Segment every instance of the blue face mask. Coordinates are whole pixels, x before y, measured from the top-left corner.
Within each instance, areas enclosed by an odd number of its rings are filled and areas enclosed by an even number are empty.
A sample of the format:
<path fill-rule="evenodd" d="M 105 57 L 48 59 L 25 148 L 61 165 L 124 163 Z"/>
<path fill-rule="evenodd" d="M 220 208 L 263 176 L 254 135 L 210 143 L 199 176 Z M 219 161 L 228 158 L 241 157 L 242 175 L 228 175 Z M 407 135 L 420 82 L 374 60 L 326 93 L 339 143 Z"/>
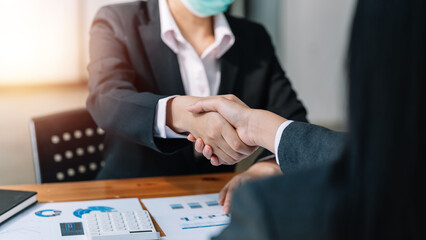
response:
<path fill-rule="evenodd" d="M 196 15 L 200 17 L 207 17 L 219 14 L 225 12 L 234 1 L 235 0 L 181 0 L 181 1 L 185 6 L 189 10 Z"/>

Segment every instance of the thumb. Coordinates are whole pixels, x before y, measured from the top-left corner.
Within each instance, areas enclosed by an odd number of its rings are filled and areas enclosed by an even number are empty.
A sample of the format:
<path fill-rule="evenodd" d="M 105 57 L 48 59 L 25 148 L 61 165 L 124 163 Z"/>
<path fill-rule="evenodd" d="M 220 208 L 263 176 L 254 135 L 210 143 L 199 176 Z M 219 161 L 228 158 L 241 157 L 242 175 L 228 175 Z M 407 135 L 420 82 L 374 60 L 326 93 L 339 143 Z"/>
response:
<path fill-rule="evenodd" d="M 249 109 L 245 104 L 243 105 L 230 100 L 226 98 L 222 97 L 223 98 L 214 98 L 201 100 L 193 104 L 186 107 L 187 110 L 193 113 L 213 112 L 217 112 L 232 125 L 236 128 L 238 123 L 241 117 L 241 114 L 244 112 L 245 108 Z"/>
<path fill-rule="evenodd" d="M 204 112 L 202 107 L 198 102 L 193 104 L 192 104 L 186 107 L 186 110 L 193 113 L 200 113 Z"/>
<path fill-rule="evenodd" d="M 186 107 L 186 110 L 193 113 L 201 113 L 206 112 L 217 111 L 216 103 L 214 101 L 210 100 L 202 100 Z"/>

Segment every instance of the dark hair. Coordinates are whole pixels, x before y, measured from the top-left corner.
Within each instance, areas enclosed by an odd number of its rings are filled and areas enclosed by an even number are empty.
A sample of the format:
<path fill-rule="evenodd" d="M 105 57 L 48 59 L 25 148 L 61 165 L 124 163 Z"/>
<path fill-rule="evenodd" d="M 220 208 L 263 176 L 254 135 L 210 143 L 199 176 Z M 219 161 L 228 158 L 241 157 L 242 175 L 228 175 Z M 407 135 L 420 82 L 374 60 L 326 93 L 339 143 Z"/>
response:
<path fill-rule="evenodd" d="M 426 157 L 425 133 L 426 97 L 426 0 L 360 0 L 355 14 L 349 50 L 350 110 L 350 154 L 351 190 L 359 205 L 353 206 L 355 215 L 353 229 L 357 239 L 426 239 L 420 233 L 425 231 L 421 227 L 424 216 L 423 206 L 425 202 L 420 197 L 426 189 L 422 179 Z"/>

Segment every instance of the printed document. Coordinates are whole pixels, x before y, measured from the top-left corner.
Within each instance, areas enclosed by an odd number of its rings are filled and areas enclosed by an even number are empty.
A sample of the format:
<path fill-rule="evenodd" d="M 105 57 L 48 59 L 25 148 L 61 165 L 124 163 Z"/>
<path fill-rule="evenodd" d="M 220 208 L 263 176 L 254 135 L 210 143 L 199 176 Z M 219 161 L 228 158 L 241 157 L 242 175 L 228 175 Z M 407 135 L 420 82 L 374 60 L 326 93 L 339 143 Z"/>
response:
<path fill-rule="evenodd" d="M 129 199 L 99 200 L 95 201 L 66 202 L 58 203 L 43 203 L 32 206 L 0 225 L 0 240 L 7 240 L 27 239 L 36 240 L 55 240 L 59 239 L 76 240 L 81 240 L 85 239 L 81 215 L 94 211 L 106 212 L 117 211 L 135 211 L 142 210 L 142 206 L 137 198 L 131 198 Z"/>
<path fill-rule="evenodd" d="M 207 240 L 214 236 L 218 235 L 230 222 L 230 214 L 224 214 L 221 205 L 219 205 L 219 199 L 218 194 L 207 194 L 203 195 L 196 195 L 177 197 L 155 198 L 141 200 L 152 216 L 165 233 L 168 240 Z"/>

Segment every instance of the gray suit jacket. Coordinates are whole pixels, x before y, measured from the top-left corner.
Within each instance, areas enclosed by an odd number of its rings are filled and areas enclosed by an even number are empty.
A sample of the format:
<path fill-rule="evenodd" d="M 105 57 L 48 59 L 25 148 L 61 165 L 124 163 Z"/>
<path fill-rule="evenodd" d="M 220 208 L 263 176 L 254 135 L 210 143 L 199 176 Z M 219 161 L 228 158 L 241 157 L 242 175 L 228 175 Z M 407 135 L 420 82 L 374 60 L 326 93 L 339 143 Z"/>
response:
<path fill-rule="evenodd" d="M 243 185 L 234 196 L 231 209 L 232 219 L 231 223 L 216 239 L 226 240 L 237 239 L 252 240 L 303 239 L 347 239 L 351 236 L 345 236 L 350 221 L 346 217 L 347 211 L 350 211 L 350 202 L 345 191 L 345 185 L 348 174 L 345 158 L 346 135 L 342 133 L 336 132 L 317 126 L 309 124 L 294 122 L 288 126 L 283 133 L 278 152 L 280 162 L 284 175 L 282 176 Z"/>
<path fill-rule="evenodd" d="M 169 95 L 185 95 L 176 54 L 161 40 L 158 0 L 150 0 L 113 5 L 102 8 L 95 17 L 91 30 L 89 76 L 89 96 L 87 100 L 87 107 L 96 123 L 106 131 L 105 154 L 106 164 L 100 173 L 99 178 L 123 178 L 168 175 L 174 175 L 229 171 L 233 171 L 233 166 L 214 167 L 204 158 L 195 158 L 193 146 L 188 140 L 165 139 L 157 138 L 153 135 L 155 111 L 158 100 Z M 252 107 L 270 110 L 284 117 L 306 122 L 306 111 L 297 97 L 279 64 L 269 37 L 262 26 L 242 19 L 226 16 L 235 37 L 235 44 L 220 58 L 221 70 L 221 82 L 218 94 L 234 94 Z"/>

